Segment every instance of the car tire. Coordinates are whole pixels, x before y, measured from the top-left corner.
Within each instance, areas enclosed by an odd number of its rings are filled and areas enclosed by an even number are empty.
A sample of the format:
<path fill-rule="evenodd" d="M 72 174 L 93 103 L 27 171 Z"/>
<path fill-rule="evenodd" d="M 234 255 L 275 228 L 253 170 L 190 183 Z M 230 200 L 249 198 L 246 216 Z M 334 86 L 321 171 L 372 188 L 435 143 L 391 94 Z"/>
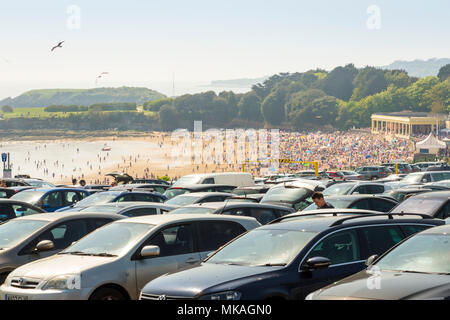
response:
<path fill-rule="evenodd" d="M 100 288 L 92 294 L 89 300 L 126 300 L 126 297 L 119 291 L 113 288 Z"/>

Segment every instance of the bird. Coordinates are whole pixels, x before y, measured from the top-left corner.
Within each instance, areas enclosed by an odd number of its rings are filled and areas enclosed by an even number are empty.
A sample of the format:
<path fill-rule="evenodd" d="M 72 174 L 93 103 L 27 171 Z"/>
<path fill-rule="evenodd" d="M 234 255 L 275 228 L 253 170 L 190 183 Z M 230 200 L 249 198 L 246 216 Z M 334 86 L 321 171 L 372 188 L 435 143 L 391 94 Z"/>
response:
<path fill-rule="evenodd" d="M 109 72 L 102 72 L 101 74 L 96 77 L 96 85 L 98 81 L 98 78 L 99 80 L 102 76 L 103 75 L 109 74 Z"/>
<path fill-rule="evenodd" d="M 59 47 L 60 48 L 62 48 L 62 43 L 64 43 L 64 41 L 60 41 L 62 42 L 59 42 L 56 46 L 52 47 L 51 51 L 52 51 Z"/>

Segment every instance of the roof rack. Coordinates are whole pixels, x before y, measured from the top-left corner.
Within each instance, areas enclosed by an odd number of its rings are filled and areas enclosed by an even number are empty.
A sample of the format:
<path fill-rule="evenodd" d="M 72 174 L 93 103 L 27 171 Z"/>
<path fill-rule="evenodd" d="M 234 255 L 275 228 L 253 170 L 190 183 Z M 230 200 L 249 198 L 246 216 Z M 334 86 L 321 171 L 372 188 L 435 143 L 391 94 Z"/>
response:
<path fill-rule="evenodd" d="M 423 218 L 424 219 L 432 219 L 434 218 L 428 215 L 413 213 L 381 213 L 379 214 L 366 214 L 355 216 L 343 218 L 331 224 L 330 227 L 339 226 L 337 225 L 342 225 L 343 222 L 354 219 L 370 217 L 388 216 L 389 219 L 393 219 L 393 216 L 409 216 L 407 215 L 419 216 Z"/>
<path fill-rule="evenodd" d="M 340 212 L 323 212 L 325 213 L 320 213 L 302 214 L 288 215 L 275 219 L 268 223 L 269 224 L 273 224 L 281 221 L 287 219 L 299 217 L 315 216 L 322 215 L 329 215 L 336 216 L 339 214 L 344 214 Z M 361 214 L 359 213 L 354 213 L 357 214 Z M 345 212 L 344 213 L 345 215 Z"/>

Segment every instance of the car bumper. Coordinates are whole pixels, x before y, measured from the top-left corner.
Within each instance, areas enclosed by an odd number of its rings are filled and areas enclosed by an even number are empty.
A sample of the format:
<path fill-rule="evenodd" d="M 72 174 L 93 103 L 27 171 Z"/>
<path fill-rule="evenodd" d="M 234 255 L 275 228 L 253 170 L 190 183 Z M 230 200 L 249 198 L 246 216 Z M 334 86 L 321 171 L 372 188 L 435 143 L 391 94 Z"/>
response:
<path fill-rule="evenodd" d="M 29 289 L 25 289 L 10 287 L 3 286 L 0 287 L 0 300 L 87 300 L 91 291 L 90 289 L 59 290 L 51 290 Z"/>

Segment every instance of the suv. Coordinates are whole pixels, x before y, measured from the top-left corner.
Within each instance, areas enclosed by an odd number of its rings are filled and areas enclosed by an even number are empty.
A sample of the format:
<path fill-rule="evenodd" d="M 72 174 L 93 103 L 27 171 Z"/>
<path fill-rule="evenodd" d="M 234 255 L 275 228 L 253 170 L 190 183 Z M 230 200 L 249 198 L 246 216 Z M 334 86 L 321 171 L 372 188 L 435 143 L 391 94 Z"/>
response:
<path fill-rule="evenodd" d="M 409 236 L 425 229 L 444 224 L 444 220 L 439 220 L 423 215 L 392 215 L 388 214 L 340 215 L 345 214 L 342 209 L 335 212 L 331 209 L 313 211 L 311 215 L 286 216 L 244 234 L 219 249 L 199 266 L 191 269 L 164 275 L 148 283 L 141 292 L 141 300 L 158 300 L 162 296 L 168 299 L 233 300 L 296 299 L 304 299 L 309 293 L 364 269 L 366 259 L 375 254 L 381 255 L 395 245 Z"/>
<path fill-rule="evenodd" d="M 392 171 L 385 167 L 381 166 L 364 166 L 366 167 L 361 167 L 356 169 L 355 172 L 356 172 L 361 175 L 361 179 L 372 180 L 388 177 L 387 176 L 392 173 Z"/>
<path fill-rule="evenodd" d="M 387 190 L 391 190 L 391 186 L 380 183 L 370 182 L 345 182 L 343 183 L 336 184 L 327 188 L 323 191 L 323 195 L 328 196 L 342 195 L 361 194 L 380 194 L 386 192 Z"/>
<path fill-rule="evenodd" d="M 417 172 L 408 174 L 401 182 L 404 183 L 412 184 L 416 184 L 434 182 L 445 180 L 449 180 L 450 178 L 450 172 L 448 171 L 433 171 L 431 172 Z"/>
<path fill-rule="evenodd" d="M 386 163 L 381 165 L 384 167 L 385 167 L 389 168 L 393 173 L 396 173 L 396 164 L 398 168 L 398 174 L 405 174 L 413 172 L 413 168 L 407 163 Z"/>

